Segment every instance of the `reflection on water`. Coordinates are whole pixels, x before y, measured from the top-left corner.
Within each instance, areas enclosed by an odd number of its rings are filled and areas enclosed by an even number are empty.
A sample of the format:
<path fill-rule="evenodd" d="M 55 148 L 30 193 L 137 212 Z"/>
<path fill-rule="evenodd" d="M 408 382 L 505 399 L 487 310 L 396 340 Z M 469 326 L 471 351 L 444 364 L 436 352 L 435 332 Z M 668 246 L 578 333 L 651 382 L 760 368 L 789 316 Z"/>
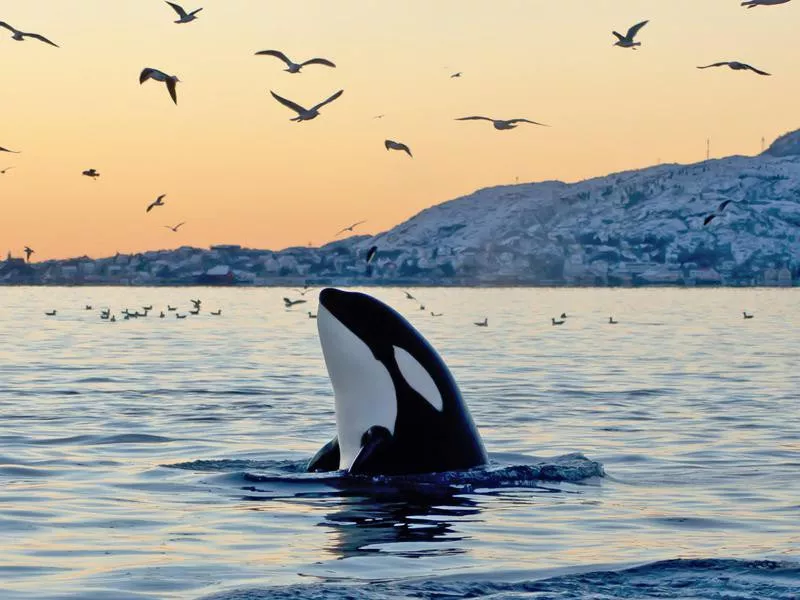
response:
<path fill-rule="evenodd" d="M 431 318 L 397 288 L 374 292 L 407 315 L 440 351 L 459 382 L 494 464 L 480 474 L 441 481 L 356 481 L 303 472 L 302 466 L 334 432 L 333 401 L 314 326 L 304 310 L 283 308 L 283 289 L 2 288 L 0 307 L 0 598 L 193 598 L 230 589 L 316 584 L 324 598 L 335 582 L 447 577 L 489 580 L 488 592 L 515 594 L 525 591 L 500 582 L 504 573 L 532 574 L 604 564 L 615 567 L 677 558 L 785 561 L 800 554 L 797 526 L 800 450 L 798 290 L 678 290 L 414 289 L 411 293 L 443 317 Z M 190 297 L 224 310 L 219 318 L 202 313 L 184 320 L 149 318 L 110 323 L 82 307 L 190 306 Z M 762 563 L 712 563 L 755 598 L 789 597 L 770 576 L 784 568 L 758 571 Z M 459 598 L 467 589 L 440 584 L 442 591 Z M 679 565 L 698 580 L 698 561 Z M 769 589 L 754 584 L 756 572 L 766 572 Z M 568 313 L 566 324 L 552 328 L 550 317 Z M 646 575 L 663 585 L 664 569 Z M 488 315 L 488 328 L 471 325 Z M 392 587 L 372 588 L 391 598 Z M 740 313 L 745 309 L 756 317 L 745 322 Z M 294 597 L 309 597 L 305 586 Z M 607 325 L 611 313 L 620 324 Z"/>

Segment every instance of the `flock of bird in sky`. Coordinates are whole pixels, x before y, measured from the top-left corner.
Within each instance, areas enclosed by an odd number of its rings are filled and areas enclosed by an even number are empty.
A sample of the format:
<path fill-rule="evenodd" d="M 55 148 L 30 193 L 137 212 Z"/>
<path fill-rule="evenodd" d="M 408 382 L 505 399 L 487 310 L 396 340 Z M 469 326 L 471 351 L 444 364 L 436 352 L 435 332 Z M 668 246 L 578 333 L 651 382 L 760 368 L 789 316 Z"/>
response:
<path fill-rule="evenodd" d="M 296 122 L 310 121 L 318 117 L 322 108 L 340 98 L 345 91 L 341 89 L 309 109 L 270 90 L 271 97 L 296 114 L 290 120 Z M 317 65 L 335 68 L 336 64 L 325 58 L 316 57 L 297 63 L 279 50 L 270 49 L 256 52 L 256 56 L 269 56 L 282 61 L 286 66 L 285 72 L 296 75 L 306 66 Z M 177 105 L 177 85 L 180 81 L 179 77 L 151 67 L 144 67 L 139 76 L 140 85 L 150 80 L 164 83 L 173 102 Z M 474 115 L 456 118 L 460 121 L 488 121 L 499 131 L 511 130 L 523 123 L 547 127 L 544 123 L 523 118 L 501 119 L 484 116 Z M 616 39 L 615 46 L 635 50 L 643 44 L 635 39 L 649 21 L 645 20 L 630 27 L 624 35 L 616 31 L 612 32 Z M 727 67 L 735 71 L 750 71 L 762 76 L 771 76 L 768 72 L 739 61 L 721 61 L 696 67 L 700 69 Z M 27 37 L 58 48 L 57 44 L 43 35 L 20 30 L 0 20 L 0 27 L 11 32 L 13 41 L 25 41 Z M 188 11 L 176 3 L 167 1 L 178 17 L 175 24 L 187 24 L 197 19 L 203 7 Z M 760 6 L 771 6 L 787 3 L 791 0 L 745 0 L 740 5 L 749 9 Z M 386 150 L 400 151 L 413 158 L 412 150 L 403 142 L 386 139 L 384 145 Z M 729 201 L 724 201 L 715 212 L 705 217 L 703 225 L 707 225 L 722 213 Z M 154 208 L 164 206 L 165 194 L 161 194 L 156 200 L 148 204 L 145 212 L 149 213 Z M 95 168 L 83 170 L 82 175 L 95 180 L 101 175 Z M 378 247 L 372 245 L 367 252 L 366 261 L 368 267 L 375 256 Z M 340 230 L 336 236 L 354 229 L 366 221 L 362 220 Z M 173 225 L 163 226 L 176 234 L 186 221 Z M 21 153 L 0 145 L 0 153 Z M 27 261 L 35 251 L 26 245 L 25 252 Z M 0 169 L 0 175 L 5 175 L 13 166 Z M 450 78 L 461 78 L 462 72 L 451 73 Z M 373 118 L 381 118 L 385 115 L 377 115 Z"/>

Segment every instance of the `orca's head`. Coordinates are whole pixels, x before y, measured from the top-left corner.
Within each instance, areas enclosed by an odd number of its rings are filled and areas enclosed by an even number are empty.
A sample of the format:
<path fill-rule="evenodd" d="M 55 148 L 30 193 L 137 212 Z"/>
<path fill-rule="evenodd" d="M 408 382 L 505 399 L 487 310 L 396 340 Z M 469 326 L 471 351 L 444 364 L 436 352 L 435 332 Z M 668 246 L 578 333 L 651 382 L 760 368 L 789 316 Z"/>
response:
<path fill-rule="evenodd" d="M 327 288 L 320 292 L 317 323 L 324 357 L 334 390 L 338 440 L 340 449 L 340 468 L 348 469 L 359 452 L 364 433 L 373 426 L 384 427 L 394 435 L 399 412 L 404 408 L 399 401 L 410 387 L 421 398 L 426 411 L 431 410 L 441 413 L 452 402 L 461 403 L 460 395 L 451 374 L 438 354 L 414 327 L 391 307 L 366 294 Z"/>

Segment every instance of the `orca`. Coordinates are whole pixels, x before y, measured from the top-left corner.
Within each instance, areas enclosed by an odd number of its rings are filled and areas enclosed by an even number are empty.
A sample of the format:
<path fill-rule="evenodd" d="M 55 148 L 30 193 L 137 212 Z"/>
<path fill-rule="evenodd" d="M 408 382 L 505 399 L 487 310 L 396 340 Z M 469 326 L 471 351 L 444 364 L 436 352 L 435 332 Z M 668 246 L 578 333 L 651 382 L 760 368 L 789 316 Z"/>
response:
<path fill-rule="evenodd" d="M 324 358 L 334 391 L 337 435 L 312 458 L 307 467 L 310 472 L 345 470 L 351 474 L 374 475 L 404 475 L 464 470 L 487 464 L 488 459 L 482 440 L 452 375 L 440 356 L 424 337 L 403 317 L 389 306 L 367 294 L 328 288 L 320 291 L 317 324 Z"/>

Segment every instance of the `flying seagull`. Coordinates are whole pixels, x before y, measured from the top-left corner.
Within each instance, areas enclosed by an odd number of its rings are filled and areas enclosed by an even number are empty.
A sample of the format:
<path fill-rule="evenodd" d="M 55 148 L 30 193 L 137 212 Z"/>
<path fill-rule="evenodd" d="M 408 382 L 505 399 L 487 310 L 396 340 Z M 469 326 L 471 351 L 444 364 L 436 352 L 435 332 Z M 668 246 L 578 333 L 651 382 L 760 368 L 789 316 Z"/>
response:
<path fill-rule="evenodd" d="M 749 9 L 758 6 L 768 6 L 777 5 L 789 2 L 789 0 L 748 0 L 741 3 L 741 6 L 745 6 Z"/>
<path fill-rule="evenodd" d="M 366 256 L 366 264 L 368 265 L 372 262 L 376 255 L 378 250 L 377 246 L 373 246 L 369 248 L 369 249 Z"/>
<path fill-rule="evenodd" d="M 3 27 L 12 32 L 12 39 L 19 41 L 24 41 L 24 38 L 27 37 L 34 38 L 46 43 L 55 47 L 60 47 L 50 40 L 40 34 L 23 32 L 14 28 L 5 22 L 0 21 L 0 27 Z"/>
<path fill-rule="evenodd" d="M 150 204 L 148 206 L 146 210 L 146 212 L 150 212 L 154 207 L 160 206 L 164 206 L 163 198 L 167 195 L 165 194 L 161 194 L 163 195 L 158 196 L 158 198 Z"/>
<path fill-rule="evenodd" d="M 462 77 L 462 72 L 457 72 L 450 75 L 450 78 L 458 78 Z"/>
<path fill-rule="evenodd" d="M 397 150 L 406 152 L 409 156 L 413 158 L 413 156 L 409 148 L 406 144 L 387 139 L 384 143 L 386 150 Z"/>
<path fill-rule="evenodd" d="M 479 120 L 484 120 L 492 122 L 495 129 L 500 130 L 508 130 L 517 127 L 518 123 L 526 123 L 548 127 L 548 125 L 522 118 L 519 118 L 507 120 L 496 119 L 480 116 L 469 116 L 455 119 L 460 121 Z"/>
<path fill-rule="evenodd" d="M 763 76 L 770 76 L 771 74 L 753 67 L 750 65 L 736 61 L 723 61 L 703 66 L 698 66 L 697 69 L 705 69 L 715 67 L 727 66 L 733 70 L 749 70 Z"/>
<path fill-rule="evenodd" d="M 168 226 L 170 225 L 165 226 L 163 226 L 177 233 L 180 227 L 186 223 L 187 222 L 182 222 L 174 226 Z"/>
<path fill-rule="evenodd" d="M 313 119 L 319 116 L 319 109 L 338 98 L 342 95 L 343 90 L 339 90 L 327 99 L 320 103 L 314 106 L 310 109 L 306 109 L 301 106 L 270 91 L 271 95 L 280 103 L 286 107 L 296 112 L 297 116 L 290 119 L 291 121 L 300 122 Z"/>
<path fill-rule="evenodd" d="M 705 217 L 703 225 L 706 226 L 714 219 L 721 214 L 724 209 L 731 203 L 732 199 L 726 199 L 720 203 L 716 211 L 713 213 Z"/>
<path fill-rule="evenodd" d="M 366 220 L 362 220 L 342 229 L 336 233 L 337 236 L 347 231 L 353 232 L 355 227 L 366 222 Z"/>
<path fill-rule="evenodd" d="M 414 300 L 416 300 L 416 298 L 411 294 L 407 291 L 404 291 L 405 294 L 407 299 Z"/>
<path fill-rule="evenodd" d="M 203 8 L 199 8 L 187 13 L 186 10 L 179 5 L 175 3 L 167 1 L 166 3 L 173 8 L 178 15 L 180 19 L 174 22 L 180 24 L 184 23 L 188 23 L 196 19 L 196 14 L 203 10 Z"/>
<path fill-rule="evenodd" d="M 11 166 L 9 166 L 4 169 L 0 170 L 0 175 L 3 174 L 4 174 L 9 170 L 15 167 Z"/>
<path fill-rule="evenodd" d="M 283 300 L 286 308 L 290 308 L 295 305 L 304 303 L 308 302 L 305 299 L 301 299 L 293 300 L 287 297 L 284 297 Z"/>
<path fill-rule="evenodd" d="M 28 246 L 24 246 L 24 251 L 26 255 L 26 261 L 30 263 L 30 257 L 35 251 L 31 248 Z"/>
<path fill-rule="evenodd" d="M 16 153 L 20 153 L 21 152 L 17 151 L 10 150 L 4 147 L 0 147 L 0 152 Z"/>
<path fill-rule="evenodd" d="M 178 77 L 173 75 L 169 75 L 157 69 L 147 67 L 142 70 L 139 80 L 141 85 L 142 84 L 149 79 L 161 82 L 164 82 L 174 103 L 177 104 L 176 83 L 180 81 Z"/>
<path fill-rule="evenodd" d="M 619 39 L 614 45 L 624 48 L 630 48 L 635 50 L 637 46 L 641 46 L 641 42 L 633 42 L 636 35 L 650 20 L 645 20 L 631 27 L 624 36 L 616 31 L 611 32 Z"/>
<path fill-rule="evenodd" d="M 255 55 L 265 55 L 275 57 L 286 63 L 287 67 L 286 72 L 291 73 L 299 73 L 304 66 L 308 65 L 317 64 L 335 68 L 337 66 L 332 62 L 323 58 L 313 58 L 300 63 L 295 63 L 282 52 L 277 50 L 264 50 L 255 53 Z"/>
<path fill-rule="evenodd" d="M 82 173 L 83 176 L 86 176 L 96 180 L 96 178 L 100 176 L 100 174 L 96 169 L 92 168 L 90 169 L 84 170 Z"/>

